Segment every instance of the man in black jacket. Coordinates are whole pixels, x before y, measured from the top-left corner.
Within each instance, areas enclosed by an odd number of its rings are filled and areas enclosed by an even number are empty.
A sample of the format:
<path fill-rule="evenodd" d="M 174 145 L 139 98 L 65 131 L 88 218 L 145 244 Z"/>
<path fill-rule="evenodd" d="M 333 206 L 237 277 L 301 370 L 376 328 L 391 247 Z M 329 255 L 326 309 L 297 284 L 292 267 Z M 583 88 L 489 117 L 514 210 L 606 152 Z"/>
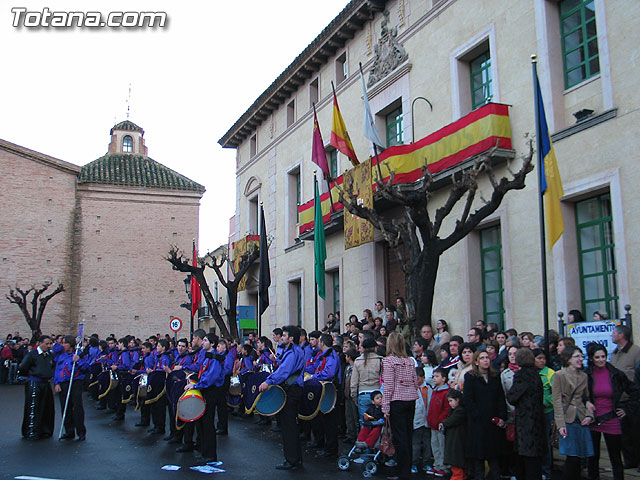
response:
<path fill-rule="evenodd" d="M 54 405 L 53 394 L 49 381 L 54 376 L 55 366 L 53 355 L 50 351 L 53 343 L 51 337 L 44 335 L 38 339 L 38 346 L 26 355 L 19 367 L 20 374 L 26 377 L 24 414 L 22 428 L 22 435 L 29 440 L 35 440 L 52 436 L 54 429 Z"/>

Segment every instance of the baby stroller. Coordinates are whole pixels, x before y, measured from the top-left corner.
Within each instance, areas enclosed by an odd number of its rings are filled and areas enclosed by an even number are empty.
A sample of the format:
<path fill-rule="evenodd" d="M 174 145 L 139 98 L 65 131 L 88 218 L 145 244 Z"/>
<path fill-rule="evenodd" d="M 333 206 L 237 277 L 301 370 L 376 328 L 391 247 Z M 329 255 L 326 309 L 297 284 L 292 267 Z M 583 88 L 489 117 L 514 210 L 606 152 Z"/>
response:
<path fill-rule="evenodd" d="M 376 474 L 379 466 L 383 459 L 383 454 L 377 447 L 379 441 L 379 437 L 374 448 L 369 448 L 366 443 L 357 441 L 347 454 L 339 457 L 337 461 L 338 468 L 343 471 L 347 471 L 350 469 L 351 463 L 361 464 L 363 477 L 367 478 Z"/>

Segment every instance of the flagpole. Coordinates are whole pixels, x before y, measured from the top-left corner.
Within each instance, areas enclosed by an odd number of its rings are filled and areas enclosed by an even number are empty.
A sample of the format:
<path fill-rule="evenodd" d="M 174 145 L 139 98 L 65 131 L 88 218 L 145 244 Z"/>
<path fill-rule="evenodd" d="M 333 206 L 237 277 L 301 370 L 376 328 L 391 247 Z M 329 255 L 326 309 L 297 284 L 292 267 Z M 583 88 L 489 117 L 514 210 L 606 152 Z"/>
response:
<path fill-rule="evenodd" d="M 548 303 L 547 266 L 546 246 L 545 239 L 546 235 L 545 228 L 545 222 L 543 192 L 542 193 L 543 171 L 542 144 L 539 107 L 541 100 L 539 97 L 539 82 L 537 74 L 537 58 L 535 54 L 531 56 L 534 91 L 536 134 L 536 145 L 538 161 L 538 178 L 539 220 L 540 250 L 541 265 L 542 295 L 543 321 L 545 344 L 545 350 L 549 355 L 549 326 Z"/>
<path fill-rule="evenodd" d="M 259 291 L 258 298 L 258 337 L 262 336 L 261 335 L 262 310 L 262 298 Z M 263 202 L 260 203 L 261 209 L 259 214 L 264 215 L 263 204 Z M 260 226 L 261 224 L 260 230 L 262 230 L 262 217 L 260 220 Z M 260 239 L 262 242 L 262 231 L 260 231 L 261 238 Z M 261 250 L 264 247 L 261 245 L 258 246 Z M 259 290 L 261 286 L 259 284 Z M 262 269 L 262 264 L 261 267 Z"/>
<path fill-rule="evenodd" d="M 191 291 L 190 294 L 191 303 L 190 314 L 190 341 L 194 340 L 193 339 L 194 325 L 193 304 L 193 292 Z M 195 251 L 195 237 L 192 241 L 192 256 Z M 193 278 L 193 274 L 191 275 L 192 279 L 190 286 L 190 291 L 191 289 L 192 290 L 191 284 L 192 286 Z M 193 266 L 195 267 L 195 263 Z"/>
<path fill-rule="evenodd" d="M 315 258 L 315 243 L 314 245 L 314 294 L 315 314 L 314 313 L 315 324 L 314 322 L 316 332 L 318 329 L 318 287 L 316 271 Z M 316 170 L 314 170 L 314 194 L 317 189 L 317 181 Z M 318 208 L 319 206 L 315 204 L 318 202 L 314 202 L 314 209 L 314 210 Z M 314 224 L 314 229 L 318 229 L 318 225 Z M 319 201 L 319 198 L 315 200 Z M 314 218 L 315 216 L 315 211 L 314 212 Z"/>
<path fill-rule="evenodd" d="M 376 165 L 379 178 L 379 181 L 382 182 L 383 178 L 380 165 L 379 162 L 378 152 L 376 143 L 372 141 L 372 143 L 374 150 L 374 154 L 376 161 Z M 364 75 L 362 65 L 360 61 L 359 66 L 360 72 L 363 77 L 364 77 Z"/>

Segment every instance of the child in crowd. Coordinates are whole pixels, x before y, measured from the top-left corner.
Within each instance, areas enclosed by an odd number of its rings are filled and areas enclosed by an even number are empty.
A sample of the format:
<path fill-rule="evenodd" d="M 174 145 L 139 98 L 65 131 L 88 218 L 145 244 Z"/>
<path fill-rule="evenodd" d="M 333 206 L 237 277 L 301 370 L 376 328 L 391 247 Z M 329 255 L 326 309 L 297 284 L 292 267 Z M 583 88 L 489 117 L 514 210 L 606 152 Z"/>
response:
<path fill-rule="evenodd" d="M 426 469 L 427 474 L 432 474 L 438 477 L 444 477 L 446 474 L 444 460 L 445 441 L 444 434 L 439 429 L 439 425 L 448 417 L 449 405 L 446 397 L 449 390 L 447 382 L 448 376 L 448 371 L 440 367 L 434 371 L 433 378 L 434 388 L 431 394 L 427 416 L 427 423 L 431 430 L 431 446 L 434 458 L 434 466 L 430 469 Z"/>
<path fill-rule="evenodd" d="M 420 366 L 416 368 L 416 374 L 418 378 L 418 382 L 421 386 L 418 389 L 418 398 L 415 402 L 415 410 L 413 424 L 413 433 L 412 444 L 413 448 L 412 457 L 412 473 L 418 473 L 418 469 L 420 464 L 426 467 L 431 457 L 431 431 L 427 424 L 427 414 L 429 398 L 431 388 L 425 385 L 425 375 L 424 368 Z"/>
<path fill-rule="evenodd" d="M 466 412 L 463 406 L 463 393 L 455 390 L 449 390 L 447 393 L 447 398 L 450 409 L 448 417 L 439 424 L 439 431 L 445 434 L 445 447 L 444 462 L 451 466 L 452 475 L 449 480 L 464 480 L 466 433 L 466 425 L 467 423 Z"/>
<path fill-rule="evenodd" d="M 370 393 L 371 400 L 371 404 L 364 414 L 364 425 L 359 434 L 356 446 L 361 450 L 374 447 L 380 435 L 382 427 L 384 423 L 384 416 L 382 410 L 382 393 L 377 390 Z"/>

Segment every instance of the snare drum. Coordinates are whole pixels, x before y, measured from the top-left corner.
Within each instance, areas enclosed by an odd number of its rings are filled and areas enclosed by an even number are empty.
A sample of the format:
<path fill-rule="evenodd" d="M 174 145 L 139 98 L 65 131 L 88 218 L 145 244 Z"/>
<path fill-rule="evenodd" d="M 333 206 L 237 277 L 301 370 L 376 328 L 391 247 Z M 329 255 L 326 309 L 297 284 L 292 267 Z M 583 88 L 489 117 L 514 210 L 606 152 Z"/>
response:
<path fill-rule="evenodd" d="M 273 373 L 273 365 L 271 364 L 262 364 L 259 371 L 262 372 Z"/>
<path fill-rule="evenodd" d="M 242 391 L 240 379 L 238 375 L 234 376 L 233 375 L 230 379 L 229 391 L 229 395 L 234 396 L 240 396 Z"/>
<path fill-rule="evenodd" d="M 177 406 L 176 415 L 177 419 L 186 422 L 192 422 L 201 418 L 204 414 L 206 410 L 206 403 L 200 390 L 196 389 L 190 389 L 183 394 L 178 401 Z"/>
<path fill-rule="evenodd" d="M 138 398 L 140 398 L 145 399 L 147 394 L 148 380 L 148 373 L 144 373 L 140 375 L 138 386 Z"/>

